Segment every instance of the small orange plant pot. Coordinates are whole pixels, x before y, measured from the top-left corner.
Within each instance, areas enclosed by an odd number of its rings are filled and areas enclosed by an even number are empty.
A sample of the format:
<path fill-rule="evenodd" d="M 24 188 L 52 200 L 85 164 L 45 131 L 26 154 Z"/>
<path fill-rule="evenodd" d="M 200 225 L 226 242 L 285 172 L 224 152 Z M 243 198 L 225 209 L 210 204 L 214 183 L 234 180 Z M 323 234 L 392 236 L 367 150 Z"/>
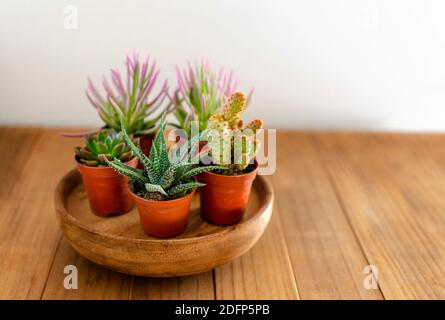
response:
<path fill-rule="evenodd" d="M 241 221 L 247 205 L 253 181 L 257 176 L 258 165 L 255 161 L 256 166 L 254 170 L 245 174 L 231 176 L 218 174 L 210 172 L 206 172 L 202 173 L 197 176 L 198 181 L 207 184 L 200 188 L 200 193 L 201 217 L 206 220 L 214 224 L 223 226 L 236 224 Z"/>
<path fill-rule="evenodd" d="M 131 194 L 137 206 L 141 223 L 145 233 L 151 236 L 161 238 L 166 238 L 178 236 L 184 232 L 187 226 L 191 202 L 195 191 L 192 192 L 181 198 L 170 200 L 161 201 L 149 200 L 140 197 L 133 193 Z"/>
<path fill-rule="evenodd" d="M 90 167 L 77 162 L 77 168 L 81 175 L 84 184 L 91 209 L 96 215 L 104 217 L 126 213 L 132 209 L 133 203 L 130 191 L 128 188 L 128 179 L 109 167 Z M 138 164 L 138 159 L 136 157 L 125 163 L 130 166 L 136 168 Z"/>

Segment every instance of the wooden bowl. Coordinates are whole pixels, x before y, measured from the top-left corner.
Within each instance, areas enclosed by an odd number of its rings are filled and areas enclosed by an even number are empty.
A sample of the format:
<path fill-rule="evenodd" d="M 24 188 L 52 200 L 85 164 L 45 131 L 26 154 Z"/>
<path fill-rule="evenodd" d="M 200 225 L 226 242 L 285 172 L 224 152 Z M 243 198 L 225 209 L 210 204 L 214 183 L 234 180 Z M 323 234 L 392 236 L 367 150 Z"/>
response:
<path fill-rule="evenodd" d="M 94 215 L 89 206 L 80 175 L 76 170 L 71 170 L 59 183 L 55 192 L 55 203 L 56 213 L 62 232 L 75 250 L 87 259 L 112 270 L 140 276 L 161 277 L 183 276 L 207 271 L 241 256 L 251 248 L 261 236 L 271 217 L 273 201 L 273 191 L 267 180 L 259 175 L 254 182 L 246 213 L 242 221 L 236 225 L 223 227 L 210 224 L 200 218 L 199 211 L 199 195 L 195 195 L 192 204 L 188 227 L 184 233 L 176 238 L 160 239 L 147 236 L 143 231 L 136 208 L 124 215 L 104 218 Z"/>

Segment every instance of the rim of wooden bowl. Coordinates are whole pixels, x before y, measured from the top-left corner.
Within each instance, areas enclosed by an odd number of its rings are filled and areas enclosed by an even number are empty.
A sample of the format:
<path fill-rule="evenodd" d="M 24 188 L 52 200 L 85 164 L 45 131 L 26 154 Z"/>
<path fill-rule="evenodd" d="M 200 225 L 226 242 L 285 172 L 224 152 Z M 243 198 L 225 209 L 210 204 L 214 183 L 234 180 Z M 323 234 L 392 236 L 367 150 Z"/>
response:
<path fill-rule="evenodd" d="M 251 217 L 234 225 L 224 227 L 219 231 L 213 233 L 187 238 L 178 238 L 156 239 L 152 238 L 148 239 L 135 238 L 131 238 L 123 236 L 99 232 L 82 223 L 67 211 L 64 195 L 64 190 L 68 185 L 70 180 L 74 180 L 76 179 L 81 182 L 81 177 L 77 169 L 73 169 L 66 173 L 58 183 L 55 190 L 54 196 L 56 213 L 67 222 L 95 236 L 107 239 L 122 241 L 126 241 L 148 243 L 158 243 L 160 242 L 174 244 L 185 244 L 204 241 L 206 239 L 210 239 L 221 236 L 222 234 L 231 232 L 242 227 L 247 227 L 263 216 L 263 215 L 272 203 L 274 198 L 273 188 L 268 180 L 261 176 L 257 176 L 254 182 L 258 180 L 263 184 L 265 191 L 265 196 L 260 199 L 261 205 L 257 212 Z M 73 188 L 71 185 L 70 193 Z"/>

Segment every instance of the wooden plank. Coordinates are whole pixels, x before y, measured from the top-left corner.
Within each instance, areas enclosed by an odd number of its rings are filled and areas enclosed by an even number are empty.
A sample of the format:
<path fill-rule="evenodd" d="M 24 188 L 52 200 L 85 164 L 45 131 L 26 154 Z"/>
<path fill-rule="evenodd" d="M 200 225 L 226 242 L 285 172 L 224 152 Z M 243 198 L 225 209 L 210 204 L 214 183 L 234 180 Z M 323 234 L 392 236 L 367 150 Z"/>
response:
<path fill-rule="evenodd" d="M 0 159 L 0 181 L 2 182 L 0 185 L 0 200 L 3 204 L 4 199 L 7 199 L 11 193 L 17 182 L 22 176 L 22 172 L 24 165 L 29 158 L 32 150 L 32 147 L 36 140 L 40 131 L 36 128 L 12 128 L 0 127 L 0 150 L 3 150 L 3 155 Z"/>
<path fill-rule="evenodd" d="M 287 243 L 299 293 L 301 299 L 382 299 L 380 290 L 365 290 L 363 283 L 365 275 L 362 270 L 369 264 L 364 255 L 339 202 L 336 194 L 326 173 L 321 160 L 312 142 L 312 134 L 300 133 L 282 132 L 278 134 L 277 170 L 273 177 L 277 204 L 285 238 Z"/>
<path fill-rule="evenodd" d="M 44 291 L 41 295 L 41 299 L 128 299 L 131 280 L 131 276 L 107 270 L 88 261 L 75 252 L 65 239 L 61 235 L 54 215 L 53 192 L 57 183 L 67 171 L 75 166 L 72 150 L 74 146 L 83 144 L 80 138 L 67 138 L 59 137 L 56 130 L 46 130 L 41 142 L 52 145 L 51 150 L 46 150 L 46 158 L 59 158 L 63 165 L 52 169 L 51 182 L 47 188 L 49 197 L 44 193 L 47 201 L 44 205 L 49 207 L 50 215 L 48 222 L 55 230 L 57 240 L 54 245 L 60 244 L 57 249 L 52 255 L 54 260 L 49 273 L 45 278 L 46 283 Z M 77 267 L 78 275 L 78 289 L 72 290 L 65 289 L 63 282 L 66 276 L 63 269 L 68 265 L 73 265 Z"/>
<path fill-rule="evenodd" d="M 80 139 L 69 139 L 60 137 L 57 129 L 43 131 L 27 156 L 29 157 L 11 194 L 0 209 L 2 220 L 0 227 L 1 240 L 0 245 L 0 253 L 3 257 L 0 262 L 0 288 L 0 298 L 19 299 L 38 299 L 42 296 L 60 238 L 60 234 L 54 214 L 53 194 L 55 186 L 62 175 L 74 165 L 72 147 L 80 143 Z M 49 282 L 49 288 L 55 287 Z M 57 285 L 64 285 L 59 281 Z"/>
<path fill-rule="evenodd" d="M 114 300 L 119 299 L 124 300 L 128 299 L 131 280 L 131 276 L 121 274 L 101 267 L 85 259 L 74 251 L 66 240 L 62 237 L 45 289 L 42 299 L 85 300 L 106 300 L 110 299 Z M 66 289 L 64 285 L 64 279 L 68 275 L 64 273 L 64 268 L 69 265 L 77 267 L 78 285 L 77 289 Z"/>
<path fill-rule="evenodd" d="M 369 262 L 378 268 L 378 283 L 386 299 L 445 299 L 445 242 L 443 238 L 445 227 L 445 217 L 443 213 L 445 206 L 445 167 L 444 136 L 361 134 L 345 134 L 320 134 L 317 139 L 322 147 L 324 160 L 329 163 L 328 170 L 338 191 L 350 220 Z"/>
<path fill-rule="evenodd" d="M 230 263 L 217 268 L 215 272 L 216 298 L 219 299 L 298 299 L 298 293 L 285 241 L 282 237 L 283 231 L 279 217 L 278 207 L 275 207 L 270 223 L 262 237 L 254 247 L 243 256 Z"/>
<path fill-rule="evenodd" d="M 165 278 L 152 278 L 134 277 L 133 280 L 130 298 L 137 300 L 150 300 L 154 299 L 167 300 L 173 299 L 182 300 L 200 300 L 204 299 L 209 300 L 214 300 L 214 295 L 213 276 L 212 271 L 196 275 L 183 277 Z"/>

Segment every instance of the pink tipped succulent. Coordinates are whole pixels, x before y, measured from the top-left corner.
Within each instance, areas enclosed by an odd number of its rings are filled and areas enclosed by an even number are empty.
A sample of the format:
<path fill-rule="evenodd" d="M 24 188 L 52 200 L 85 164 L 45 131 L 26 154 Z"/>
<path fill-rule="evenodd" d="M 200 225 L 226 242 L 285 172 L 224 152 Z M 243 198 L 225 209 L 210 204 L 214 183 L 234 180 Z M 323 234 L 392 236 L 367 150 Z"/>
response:
<path fill-rule="evenodd" d="M 89 78 L 86 93 L 88 99 L 97 110 L 101 118 L 108 127 L 120 131 L 120 115 L 123 115 L 124 125 L 128 133 L 140 136 L 152 134 L 157 129 L 161 116 L 165 111 L 170 112 L 169 107 L 164 104 L 164 100 L 168 93 L 168 88 L 167 81 L 164 82 L 161 88 L 158 92 L 154 92 L 154 87 L 158 78 L 160 71 L 157 67 L 155 61 L 151 61 L 148 57 L 141 63 L 137 54 L 128 55 L 124 62 L 126 70 L 126 77 L 123 79 L 118 69 L 111 69 L 110 79 L 111 84 L 104 75 L 103 80 L 103 87 L 105 91 L 105 97 L 100 94 Z"/>
<path fill-rule="evenodd" d="M 191 132 L 191 126 L 197 124 L 200 131 L 207 128 L 208 119 L 223 106 L 228 98 L 236 89 L 238 82 L 233 76 L 233 72 L 227 73 L 222 67 L 217 74 L 211 72 L 208 62 L 203 62 L 200 64 L 195 64 L 194 68 L 189 62 L 188 67 L 182 70 L 176 67 L 177 81 L 177 87 L 174 92 L 172 97 L 169 96 L 172 105 L 175 106 L 175 115 L 177 122 L 177 126 L 185 130 L 190 136 Z M 250 100 L 253 90 L 250 91 L 248 101 Z"/>

